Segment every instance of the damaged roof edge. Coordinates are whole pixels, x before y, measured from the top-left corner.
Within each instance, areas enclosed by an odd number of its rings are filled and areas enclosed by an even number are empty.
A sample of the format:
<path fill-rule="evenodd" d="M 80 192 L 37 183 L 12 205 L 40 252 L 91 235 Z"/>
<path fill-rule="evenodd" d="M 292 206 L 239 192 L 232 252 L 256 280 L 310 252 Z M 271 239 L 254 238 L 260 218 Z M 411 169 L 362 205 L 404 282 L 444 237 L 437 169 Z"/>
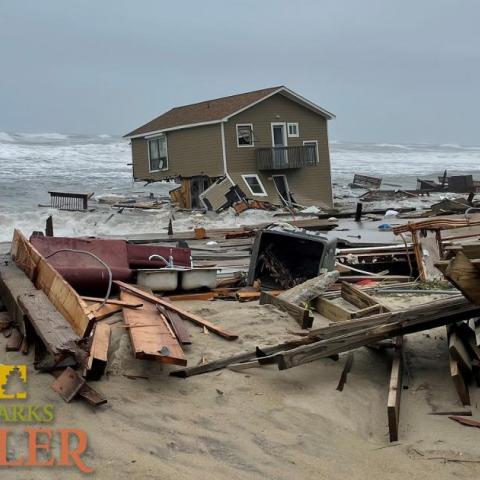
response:
<path fill-rule="evenodd" d="M 336 115 L 310 101 L 304 97 L 283 86 L 253 102 L 221 118 L 209 121 L 178 125 L 167 128 L 134 134 L 134 132 L 138 130 L 138 128 L 124 135 L 123 138 L 141 138 L 159 134 L 166 132 L 209 125 L 218 124 L 227 121 L 234 116 L 264 101 L 274 95 L 280 93 L 285 93 L 287 97 L 297 102 L 314 111 L 328 120 L 335 119 Z"/>

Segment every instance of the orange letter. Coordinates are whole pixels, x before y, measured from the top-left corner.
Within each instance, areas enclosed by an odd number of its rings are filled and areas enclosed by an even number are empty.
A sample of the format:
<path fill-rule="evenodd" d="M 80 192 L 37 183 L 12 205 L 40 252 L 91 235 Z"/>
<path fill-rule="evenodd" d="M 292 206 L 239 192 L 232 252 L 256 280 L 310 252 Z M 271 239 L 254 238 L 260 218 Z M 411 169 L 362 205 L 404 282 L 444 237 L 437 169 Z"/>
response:
<path fill-rule="evenodd" d="M 72 466 L 75 464 L 80 471 L 84 473 L 93 473 L 93 468 L 87 466 L 81 461 L 80 455 L 86 450 L 88 441 L 86 433 L 84 431 L 77 429 L 60 429 L 60 444 L 61 448 L 59 465 L 64 466 Z M 78 446 L 72 450 L 70 450 L 70 434 L 75 435 L 78 439 Z M 69 457 L 71 457 L 74 462 L 70 461 Z"/>
<path fill-rule="evenodd" d="M 8 447 L 8 436 L 11 431 L 10 429 L 0 429 L 0 466 L 11 467 L 22 466 L 25 458 L 19 458 L 18 460 L 10 462 L 7 457 Z"/>
<path fill-rule="evenodd" d="M 28 443 L 29 454 L 28 461 L 26 465 L 30 466 L 43 467 L 54 466 L 55 458 L 52 454 L 49 459 L 45 461 L 39 461 L 37 457 L 37 450 L 44 450 L 49 453 L 51 449 L 51 445 L 50 443 L 52 435 L 52 429 L 30 428 L 32 429 L 25 429 L 29 436 Z M 38 443 L 38 434 L 42 434 L 42 433 L 47 435 L 48 439 L 47 443 Z"/>

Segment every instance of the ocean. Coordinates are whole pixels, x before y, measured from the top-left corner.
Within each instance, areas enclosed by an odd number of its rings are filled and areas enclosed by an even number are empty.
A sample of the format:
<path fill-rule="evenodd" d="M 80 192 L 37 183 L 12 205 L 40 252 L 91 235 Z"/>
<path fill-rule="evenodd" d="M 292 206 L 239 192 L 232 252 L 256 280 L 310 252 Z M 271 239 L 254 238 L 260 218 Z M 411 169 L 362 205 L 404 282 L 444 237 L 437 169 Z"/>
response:
<path fill-rule="evenodd" d="M 105 135 L 67 135 L 56 133 L 33 134 L 0 132 L 0 163 L 2 170 L 0 177 L 0 241 L 10 240 L 14 226 L 29 234 L 34 230 L 43 230 L 46 217 L 53 213 L 56 233 L 64 235 L 88 235 L 144 233 L 158 232 L 165 228 L 171 213 L 169 207 L 160 211 L 136 212 L 126 211 L 111 218 L 112 209 L 99 204 L 94 213 L 62 212 L 39 206 L 49 204 L 48 190 L 94 192 L 97 198 L 110 195 L 144 195 L 151 192 L 155 195 L 165 195 L 172 186 L 167 184 L 153 184 L 145 186 L 141 183 L 132 181 L 130 148 L 128 142 L 120 137 Z M 332 175 L 336 194 L 340 197 L 353 194 L 347 186 L 355 173 L 384 177 L 382 182 L 399 185 L 405 188 L 415 188 L 417 177 L 435 178 L 447 169 L 449 173 L 480 175 L 480 146 L 411 144 L 365 143 L 355 143 L 332 141 L 331 146 Z M 176 214 L 176 229 L 183 229 L 206 223 L 211 227 L 268 221 L 269 215 L 264 212 L 245 212 L 241 218 L 227 212 L 221 215 L 202 215 Z"/>

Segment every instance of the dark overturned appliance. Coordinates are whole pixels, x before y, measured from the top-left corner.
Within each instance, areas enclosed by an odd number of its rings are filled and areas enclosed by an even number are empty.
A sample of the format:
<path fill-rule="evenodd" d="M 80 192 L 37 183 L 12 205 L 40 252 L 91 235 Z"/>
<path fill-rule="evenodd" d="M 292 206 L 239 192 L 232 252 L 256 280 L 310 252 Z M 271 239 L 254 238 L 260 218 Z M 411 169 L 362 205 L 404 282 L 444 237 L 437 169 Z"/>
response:
<path fill-rule="evenodd" d="M 278 230 L 259 230 L 254 242 L 248 277 L 248 284 L 252 285 L 255 280 L 260 280 L 262 288 L 273 289 L 286 289 L 319 275 L 322 269 L 333 270 L 335 266 L 335 259 L 336 239 L 330 239 L 324 236 L 292 231 Z"/>

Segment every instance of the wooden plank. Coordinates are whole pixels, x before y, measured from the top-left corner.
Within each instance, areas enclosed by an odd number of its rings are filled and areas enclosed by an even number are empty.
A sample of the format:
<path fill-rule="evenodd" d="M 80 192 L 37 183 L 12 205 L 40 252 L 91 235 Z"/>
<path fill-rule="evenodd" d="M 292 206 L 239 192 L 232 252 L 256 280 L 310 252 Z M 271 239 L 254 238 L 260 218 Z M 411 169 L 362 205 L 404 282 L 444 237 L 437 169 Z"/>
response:
<path fill-rule="evenodd" d="M 400 405 L 402 389 L 403 369 L 403 361 L 402 348 L 403 338 L 399 337 L 396 342 L 397 346 L 393 353 L 391 372 L 390 378 L 389 389 L 387 404 L 387 413 L 389 429 L 389 434 L 390 442 L 398 441 L 398 431 L 400 411 Z"/>
<path fill-rule="evenodd" d="M 344 321 L 351 320 L 353 311 L 348 310 L 335 302 L 327 298 L 323 297 L 318 297 L 314 302 L 314 309 L 319 313 L 330 320 L 336 322 L 340 322 Z"/>
<path fill-rule="evenodd" d="M 6 350 L 7 352 L 14 351 L 19 351 L 21 347 L 24 337 L 22 333 L 17 328 L 13 328 L 6 344 Z"/>
<path fill-rule="evenodd" d="M 455 330 L 454 330 L 449 333 L 449 352 L 452 358 L 458 363 L 461 368 L 465 371 L 471 372 L 472 368 L 471 360 L 466 348 L 462 340 Z"/>
<path fill-rule="evenodd" d="M 313 321 L 313 317 L 310 313 L 308 309 L 299 306 L 272 295 L 264 291 L 265 292 L 261 292 L 260 299 L 259 301 L 260 305 L 270 304 L 275 306 L 286 312 L 296 320 L 300 327 L 304 329 L 311 328 Z"/>
<path fill-rule="evenodd" d="M 99 380 L 104 373 L 107 365 L 111 331 L 110 325 L 104 323 L 100 323 L 95 325 L 92 337 L 92 342 L 87 363 L 87 370 L 86 375 L 87 379 L 95 380 Z"/>
<path fill-rule="evenodd" d="M 161 305 L 177 313 L 182 317 L 199 325 L 204 327 L 228 340 L 234 340 L 238 338 L 238 335 L 232 333 L 225 330 L 195 314 L 189 312 L 177 306 L 151 294 L 149 294 L 139 289 L 132 285 L 119 281 L 113 282 L 123 290 L 132 293 L 137 297 L 150 302 Z"/>
<path fill-rule="evenodd" d="M 166 317 L 170 324 L 177 338 L 182 345 L 188 345 L 192 344 L 190 335 L 187 328 L 184 320 L 177 313 L 167 309 L 157 304 L 156 307 L 159 311 L 162 314 Z"/>
<path fill-rule="evenodd" d="M 463 405 L 471 405 L 470 401 L 470 397 L 469 390 L 458 364 L 458 362 L 449 355 L 450 372 L 454 386 Z"/>
<path fill-rule="evenodd" d="M 375 305 L 379 305 L 377 301 L 365 292 L 351 284 L 342 281 L 341 288 L 341 294 L 342 298 L 352 304 L 361 309 Z"/>
<path fill-rule="evenodd" d="M 193 293 L 182 294 L 174 295 L 169 295 L 168 298 L 171 301 L 208 301 L 213 299 L 216 297 L 216 293 L 212 291 L 207 291 L 209 292 Z"/>
<path fill-rule="evenodd" d="M 81 339 L 73 330 L 71 326 L 63 316 L 57 311 L 43 291 L 36 290 L 29 293 L 22 294 L 18 298 L 19 303 L 37 334 L 43 342 L 48 351 L 53 355 L 57 355 L 61 353 L 69 353 L 74 355 L 79 349 L 77 342 Z"/>
<path fill-rule="evenodd" d="M 176 338 L 173 332 L 169 327 L 167 321 L 163 315 L 158 312 L 154 302 L 145 301 L 143 306 L 139 309 L 131 309 L 125 308 L 123 312 L 125 324 L 128 327 L 133 351 L 135 358 L 158 360 L 163 363 L 169 363 L 183 366 L 187 364 L 183 351 Z M 130 292 L 122 290 L 120 294 L 120 299 L 131 303 L 138 301 L 139 296 Z M 149 295 L 143 291 L 142 294 Z"/>
<path fill-rule="evenodd" d="M 338 384 L 336 390 L 341 391 L 343 391 L 344 386 L 347 380 L 348 373 L 350 372 L 353 365 L 354 357 L 353 352 L 349 352 L 346 362 L 342 371 L 342 373 Z"/>
<path fill-rule="evenodd" d="M 138 302 L 134 304 L 127 303 L 117 299 L 107 299 L 106 304 L 112 305 L 116 305 L 128 308 L 139 308 L 143 306 L 143 303 Z M 96 297 L 82 296 L 81 298 L 85 301 L 89 302 L 100 303 L 100 304 L 104 302 L 104 298 Z"/>
<path fill-rule="evenodd" d="M 75 332 L 80 336 L 88 335 L 93 326 L 94 320 L 93 316 L 88 312 L 88 306 L 68 283 L 63 278 L 40 254 L 19 230 L 15 229 L 12 243 L 11 252 L 12 258 L 19 267 L 25 272 L 34 283 L 37 288 L 43 290 L 54 306 L 67 320 L 72 326 Z"/>

